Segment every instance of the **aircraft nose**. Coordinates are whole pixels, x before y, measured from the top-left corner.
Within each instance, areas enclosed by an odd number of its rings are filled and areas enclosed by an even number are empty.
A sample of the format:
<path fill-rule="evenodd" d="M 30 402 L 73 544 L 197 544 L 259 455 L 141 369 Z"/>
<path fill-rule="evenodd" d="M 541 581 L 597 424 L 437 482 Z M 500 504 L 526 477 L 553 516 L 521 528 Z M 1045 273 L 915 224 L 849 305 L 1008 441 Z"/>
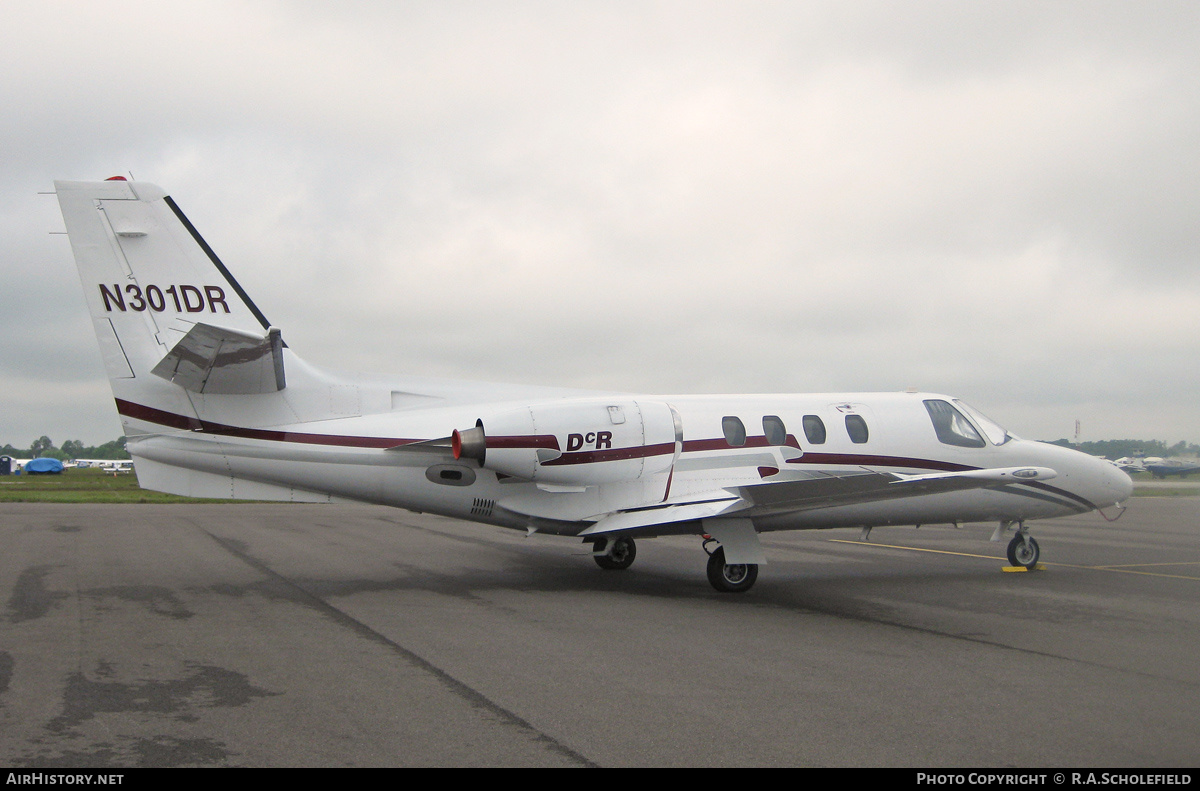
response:
<path fill-rule="evenodd" d="M 1107 468 L 1104 472 L 1103 486 L 1111 495 L 1113 499 L 1113 504 L 1124 502 L 1133 494 L 1133 483 L 1131 478 L 1126 472 L 1110 462 L 1105 462 Z"/>
<path fill-rule="evenodd" d="M 1133 486 L 1130 476 L 1110 461 L 1094 457 L 1072 450 L 1055 448 L 1056 456 L 1047 465 L 1057 470 L 1064 487 L 1074 485 L 1076 493 L 1084 498 L 1096 508 L 1104 508 L 1124 502 L 1132 496 Z"/>

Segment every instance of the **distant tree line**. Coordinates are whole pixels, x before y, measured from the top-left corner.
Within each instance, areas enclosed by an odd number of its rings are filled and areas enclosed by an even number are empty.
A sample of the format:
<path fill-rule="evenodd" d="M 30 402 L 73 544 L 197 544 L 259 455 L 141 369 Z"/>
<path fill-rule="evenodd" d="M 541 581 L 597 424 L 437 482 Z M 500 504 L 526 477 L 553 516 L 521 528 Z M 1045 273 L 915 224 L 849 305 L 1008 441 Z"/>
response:
<path fill-rule="evenodd" d="M 1103 456 L 1110 459 L 1129 457 L 1141 453 L 1148 457 L 1166 457 L 1190 455 L 1200 455 L 1200 445 L 1183 441 L 1169 446 L 1164 442 L 1157 440 L 1108 440 L 1084 442 L 1076 444 L 1064 438 L 1050 443 L 1076 449 L 1094 456 Z"/>
<path fill-rule="evenodd" d="M 61 447 L 56 447 L 48 436 L 43 436 L 33 442 L 29 448 L 15 448 L 10 444 L 5 444 L 0 450 L 0 454 L 18 458 L 54 458 L 64 462 L 81 458 L 90 459 L 119 460 L 131 458 L 126 448 L 126 438 L 122 437 L 98 446 L 85 446 L 80 440 L 66 440 Z"/>

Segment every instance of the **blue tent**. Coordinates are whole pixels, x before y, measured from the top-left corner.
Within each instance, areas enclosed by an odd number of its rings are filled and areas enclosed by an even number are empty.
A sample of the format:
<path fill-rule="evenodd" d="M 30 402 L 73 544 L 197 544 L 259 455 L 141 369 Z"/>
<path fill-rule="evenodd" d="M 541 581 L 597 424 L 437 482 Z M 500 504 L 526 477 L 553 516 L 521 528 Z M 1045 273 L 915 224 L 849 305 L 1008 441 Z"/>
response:
<path fill-rule="evenodd" d="M 24 470 L 26 474 L 61 474 L 64 468 L 62 463 L 56 459 L 50 458 L 38 458 L 31 460 L 24 465 Z"/>

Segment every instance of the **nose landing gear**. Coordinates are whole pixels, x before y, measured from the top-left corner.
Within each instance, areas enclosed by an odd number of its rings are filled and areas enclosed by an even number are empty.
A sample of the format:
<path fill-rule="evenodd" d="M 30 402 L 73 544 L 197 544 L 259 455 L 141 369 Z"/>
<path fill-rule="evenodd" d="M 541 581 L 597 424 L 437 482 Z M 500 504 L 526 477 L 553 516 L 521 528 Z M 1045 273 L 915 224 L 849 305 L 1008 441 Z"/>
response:
<path fill-rule="evenodd" d="M 1030 570 L 1036 567 L 1040 554 L 1039 546 L 1036 540 L 1028 534 L 1023 525 L 1019 532 L 1009 543 L 1007 549 L 1007 555 L 1010 562 L 1013 566 L 1022 566 Z"/>
<path fill-rule="evenodd" d="M 1000 523 L 992 538 L 993 541 L 999 541 L 1008 528 L 1016 524 L 1017 532 L 1007 545 L 1007 557 L 1012 566 L 1033 570 L 1037 565 L 1040 555 L 1040 549 L 1036 540 L 1030 535 L 1024 522 L 1005 521 Z"/>

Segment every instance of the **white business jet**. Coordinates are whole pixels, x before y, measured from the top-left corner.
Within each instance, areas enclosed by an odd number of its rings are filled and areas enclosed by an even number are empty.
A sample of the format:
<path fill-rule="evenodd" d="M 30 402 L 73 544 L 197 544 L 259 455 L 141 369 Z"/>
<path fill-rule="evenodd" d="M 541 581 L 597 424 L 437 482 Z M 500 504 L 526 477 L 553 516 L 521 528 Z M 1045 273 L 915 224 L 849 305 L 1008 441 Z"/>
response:
<path fill-rule="evenodd" d="M 56 191 L 139 482 L 145 488 L 188 496 L 312 502 L 343 500 L 378 503 L 528 531 L 576 537 L 591 545 L 594 559 L 604 569 L 627 569 L 636 557 L 635 539 L 674 534 L 697 535 L 708 554 L 708 578 L 717 591 L 744 592 L 752 587 L 765 557 L 758 534 L 769 531 L 893 525 L 998 521 L 994 540 L 1016 527 L 1007 555 L 1014 566 L 1034 567 L 1040 551 L 1025 521 L 1097 510 L 1122 503 L 1133 491 L 1130 477 L 1112 464 L 1065 448 L 1019 439 L 958 399 L 928 392 L 659 396 L 469 383 L 404 376 L 391 378 L 339 373 L 312 366 L 296 356 L 169 196 L 160 187 L 116 178 L 101 182 L 56 182 Z"/>

